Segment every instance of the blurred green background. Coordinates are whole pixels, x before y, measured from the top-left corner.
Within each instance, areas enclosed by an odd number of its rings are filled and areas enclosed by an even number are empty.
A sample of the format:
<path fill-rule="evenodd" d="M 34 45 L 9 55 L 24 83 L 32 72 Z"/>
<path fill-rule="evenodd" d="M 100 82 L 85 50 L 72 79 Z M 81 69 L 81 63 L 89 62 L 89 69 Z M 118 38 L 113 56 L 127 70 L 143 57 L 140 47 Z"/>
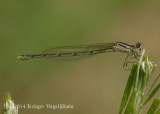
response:
<path fill-rule="evenodd" d="M 122 41 L 130 44 L 134 44 L 137 42 L 141 42 L 146 50 L 146 55 L 151 55 L 154 62 L 159 64 L 160 58 L 160 2 L 155 0 L 151 1 L 147 0 L 137 0 L 133 1 L 129 0 L 82 0 L 78 1 L 72 0 L 1 0 L 0 3 L 0 64 L 0 109 L 1 111 L 4 101 L 5 95 L 8 91 L 12 96 L 16 104 L 36 104 L 40 105 L 51 104 L 53 105 L 58 104 L 69 104 L 74 105 L 74 109 L 61 110 L 43 109 L 39 110 L 35 109 L 20 109 L 18 114 L 49 114 L 53 113 L 60 114 L 114 114 L 118 113 L 119 108 L 125 85 L 128 78 L 129 72 L 125 70 L 122 66 L 126 55 L 121 53 L 116 53 L 102 54 L 82 61 L 66 63 L 54 63 L 54 62 L 41 59 L 25 61 L 21 61 L 16 58 L 18 55 L 25 54 L 40 54 L 45 48 L 61 46 L 83 45 L 106 42 L 113 42 Z M 156 75 L 160 72 L 158 67 L 154 75 Z M 148 104 L 146 108 L 147 110 L 149 105 Z"/>

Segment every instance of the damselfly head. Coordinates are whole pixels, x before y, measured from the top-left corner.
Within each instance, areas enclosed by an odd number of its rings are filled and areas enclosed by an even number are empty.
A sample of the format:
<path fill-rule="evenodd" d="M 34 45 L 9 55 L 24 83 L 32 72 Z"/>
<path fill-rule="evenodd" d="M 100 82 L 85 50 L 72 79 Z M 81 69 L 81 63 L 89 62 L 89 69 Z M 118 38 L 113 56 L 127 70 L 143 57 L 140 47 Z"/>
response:
<path fill-rule="evenodd" d="M 140 52 L 141 50 L 141 43 L 137 42 L 139 43 L 136 43 L 135 48 L 137 48 Z"/>

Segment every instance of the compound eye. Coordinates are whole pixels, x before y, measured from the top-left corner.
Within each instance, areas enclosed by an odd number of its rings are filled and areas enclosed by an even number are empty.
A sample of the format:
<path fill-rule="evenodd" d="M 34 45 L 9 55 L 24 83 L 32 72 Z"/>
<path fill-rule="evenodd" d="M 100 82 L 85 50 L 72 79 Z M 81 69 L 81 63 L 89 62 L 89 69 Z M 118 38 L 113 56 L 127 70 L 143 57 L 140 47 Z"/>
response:
<path fill-rule="evenodd" d="M 136 43 L 136 48 L 140 48 L 141 47 L 141 43 L 137 42 L 139 43 Z"/>

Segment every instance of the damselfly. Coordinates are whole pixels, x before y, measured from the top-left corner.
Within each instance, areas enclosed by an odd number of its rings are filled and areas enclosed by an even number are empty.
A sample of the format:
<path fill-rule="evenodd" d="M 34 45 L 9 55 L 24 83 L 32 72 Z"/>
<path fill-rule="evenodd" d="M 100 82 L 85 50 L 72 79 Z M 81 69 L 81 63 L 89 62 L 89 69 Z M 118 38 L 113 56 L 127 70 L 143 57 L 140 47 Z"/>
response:
<path fill-rule="evenodd" d="M 141 49 L 141 43 L 139 43 L 139 42 L 134 45 L 127 44 L 122 42 L 117 42 L 115 43 L 102 43 L 89 45 L 73 46 L 66 46 L 62 47 L 52 48 L 45 49 L 42 53 L 43 54 L 29 55 L 22 55 L 18 56 L 18 59 L 23 60 L 28 60 L 34 58 L 44 58 L 51 59 L 55 61 L 70 61 L 77 60 L 90 57 L 91 56 L 96 55 L 101 53 L 112 52 L 120 52 L 127 53 L 127 58 L 126 56 L 125 63 L 126 63 L 128 58 L 131 57 L 133 57 L 137 59 L 139 58 Z"/>

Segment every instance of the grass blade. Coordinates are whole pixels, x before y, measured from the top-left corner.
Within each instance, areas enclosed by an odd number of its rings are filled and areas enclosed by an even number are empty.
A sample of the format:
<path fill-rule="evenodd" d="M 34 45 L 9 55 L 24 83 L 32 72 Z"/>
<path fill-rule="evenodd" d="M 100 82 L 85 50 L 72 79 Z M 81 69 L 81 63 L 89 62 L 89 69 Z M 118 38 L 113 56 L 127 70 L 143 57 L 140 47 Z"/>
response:
<path fill-rule="evenodd" d="M 159 74 L 154 81 L 147 95 L 149 95 L 151 92 L 154 86 L 160 77 L 160 74 Z"/>
<path fill-rule="evenodd" d="M 157 112 L 156 113 L 156 114 L 160 114 L 160 107 Z"/>
<path fill-rule="evenodd" d="M 155 114 L 155 113 L 157 109 L 160 104 L 160 98 L 156 98 L 153 102 L 148 112 L 146 113 L 149 114 Z"/>
<path fill-rule="evenodd" d="M 127 103 L 130 93 L 130 92 L 132 88 L 134 76 L 135 76 L 137 68 L 137 64 L 134 64 L 131 71 L 130 75 L 127 82 L 126 87 L 124 91 L 124 92 L 121 103 L 119 111 L 119 114 L 121 114 L 123 111 Z"/>
<path fill-rule="evenodd" d="M 147 98 L 143 104 L 144 105 L 149 102 L 152 97 L 153 97 L 160 87 L 160 82 L 157 86 L 151 93 Z"/>
<path fill-rule="evenodd" d="M 136 114 L 136 107 L 134 107 L 135 102 L 137 93 L 137 89 L 135 88 L 134 87 L 132 94 L 130 98 L 127 106 L 124 114 Z"/>

